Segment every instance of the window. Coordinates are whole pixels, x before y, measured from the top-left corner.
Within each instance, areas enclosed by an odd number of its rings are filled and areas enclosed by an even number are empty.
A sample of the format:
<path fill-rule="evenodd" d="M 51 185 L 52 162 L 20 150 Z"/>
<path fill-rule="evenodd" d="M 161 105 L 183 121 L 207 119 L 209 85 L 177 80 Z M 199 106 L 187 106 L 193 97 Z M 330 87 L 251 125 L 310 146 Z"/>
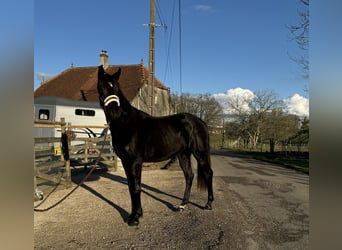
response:
<path fill-rule="evenodd" d="M 49 120 L 49 116 L 50 110 L 46 109 L 40 109 L 39 111 L 38 118 L 39 116 L 39 120 Z"/>
<path fill-rule="evenodd" d="M 95 116 L 95 110 L 80 109 L 76 109 L 75 112 L 76 115 L 83 116 Z"/>

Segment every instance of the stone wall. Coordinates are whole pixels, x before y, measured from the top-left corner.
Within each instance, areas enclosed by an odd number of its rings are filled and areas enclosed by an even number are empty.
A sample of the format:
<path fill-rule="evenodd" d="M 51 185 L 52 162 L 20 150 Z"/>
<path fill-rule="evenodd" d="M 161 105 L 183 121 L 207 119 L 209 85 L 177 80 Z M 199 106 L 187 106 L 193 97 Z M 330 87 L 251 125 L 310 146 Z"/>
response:
<path fill-rule="evenodd" d="M 153 116 L 165 116 L 170 114 L 170 96 L 169 91 L 164 89 L 154 87 L 154 92 L 155 97 L 154 108 L 154 112 Z M 149 86 L 145 83 L 136 97 L 135 97 L 131 103 L 132 105 L 138 109 L 146 112 L 149 113 L 149 98 L 148 94 Z"/>

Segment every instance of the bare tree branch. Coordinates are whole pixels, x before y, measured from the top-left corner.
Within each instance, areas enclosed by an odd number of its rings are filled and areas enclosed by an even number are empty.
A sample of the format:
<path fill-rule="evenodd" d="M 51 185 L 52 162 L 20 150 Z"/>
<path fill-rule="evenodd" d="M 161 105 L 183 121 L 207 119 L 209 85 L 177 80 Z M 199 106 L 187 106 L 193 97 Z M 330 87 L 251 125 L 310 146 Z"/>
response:
<path fill-rule="evenodd" d="M 309 0 L 300 0 L 303 10 L 298 11 L 299 23 L 294 25 L 286 25 L 290 32 L 289 38 L 294 41 L 295 41 L 297 45 L 302 51 L 302 55 L 293 56 L 289 55 L 290 59 L 297 63 L 301 68 L 302 72 L 301 74 L 304 79 L 308 79 L 309 75 L 309 61 L 308 57 L 309 41 Z"/>

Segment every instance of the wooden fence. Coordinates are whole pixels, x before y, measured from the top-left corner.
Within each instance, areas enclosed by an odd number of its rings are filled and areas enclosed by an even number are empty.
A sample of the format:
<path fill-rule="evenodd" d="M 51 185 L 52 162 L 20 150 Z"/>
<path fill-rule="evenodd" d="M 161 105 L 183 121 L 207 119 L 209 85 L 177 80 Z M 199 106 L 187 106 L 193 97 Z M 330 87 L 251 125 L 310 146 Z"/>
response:
<path fill-rule="evenodd" d="M 78 166 L 84 166 L 84 168 L 94 165 L 102 149 L 101 156 L 98 163 L 99 166 L 108 168 L 109 171 L 115 171 L 117 167 L 117 158 L 112 149 L 111 144 L 111 137 L 109 133 L 106 136 L 105 142 L 104 140 L 104 136 L 100 137 L 86 138 L 75 136 L 73 129 L 86 128 L 109 129 L 106 125 L 101 126 L 87 125 L 72 125 L 71 123 L 67 123 L 63 117 L 60 121 L 56 121 L 34 120 L 34 128 L 51 129 L 59 128 L 61 131 L 61 137 L 38 137 L 34 138 L 34 157 L 35 161 L 34 168 L 34 191 L 37 197 L 37 187 L 40 182 L 51 182 L 55 185 L 62 184 L 67 188 L 71 187 L 71 167 L 75 168 Z"/>

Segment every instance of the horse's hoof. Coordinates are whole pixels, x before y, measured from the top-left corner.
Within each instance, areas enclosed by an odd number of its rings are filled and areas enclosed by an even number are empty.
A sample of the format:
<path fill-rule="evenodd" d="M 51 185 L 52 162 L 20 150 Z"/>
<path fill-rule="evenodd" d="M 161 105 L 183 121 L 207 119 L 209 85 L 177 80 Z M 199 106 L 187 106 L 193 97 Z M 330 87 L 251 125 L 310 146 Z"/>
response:
<path fill-rule="evenodd" d="M 185 205 L 179 205 L 178 207 L 178 211 L 182 212 L 185 208 L 187 206 Z"/>
<path fill-rule="evenodd" d="M 206 204 L 204 208 L 204 210 L 212 210 L 212 206 L 208 204 Z"/>
<path fill-rule="evenodd" d="M 128 225 L 131 226 L 138 226 L 139 224 L 139 220 L 137 219 L 129 219 L 128 221 Z"/>

